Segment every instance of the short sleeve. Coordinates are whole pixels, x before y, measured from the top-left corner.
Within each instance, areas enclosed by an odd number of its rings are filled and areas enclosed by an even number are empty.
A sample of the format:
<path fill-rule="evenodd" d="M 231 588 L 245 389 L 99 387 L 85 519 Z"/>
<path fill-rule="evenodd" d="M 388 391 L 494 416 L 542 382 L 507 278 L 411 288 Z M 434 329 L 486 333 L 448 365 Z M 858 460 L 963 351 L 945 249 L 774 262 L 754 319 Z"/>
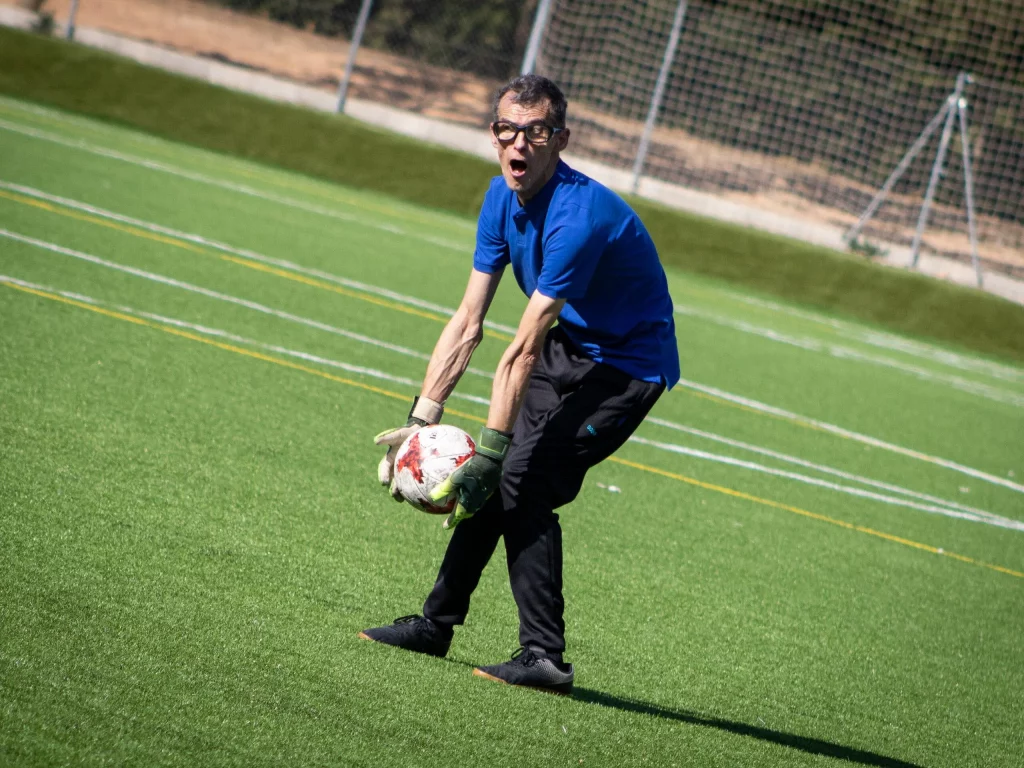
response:
<path fill-rule="evenodd" d="M 594 222 L 589 210 L 567 205 L 556 219 L 548 221 L 543 244 L 543 265 L 536 289 L 543 295 L 555 299 L 578 299 L 584 296 L 607 244 L 607 233 Z"/>
<path fill-rule="evenodd" d="M 473 266 L 475 270 L 488 274 L 499 272 L 510 263 L 509 249 L 505 231 L 504 202 L 500 193 L 503 189 L 497 189 L 493 182 L 485 197 L 478 220 Z M 500 177 L 494 181 L 501 181 L 504 187 L 503 181 Z"/>

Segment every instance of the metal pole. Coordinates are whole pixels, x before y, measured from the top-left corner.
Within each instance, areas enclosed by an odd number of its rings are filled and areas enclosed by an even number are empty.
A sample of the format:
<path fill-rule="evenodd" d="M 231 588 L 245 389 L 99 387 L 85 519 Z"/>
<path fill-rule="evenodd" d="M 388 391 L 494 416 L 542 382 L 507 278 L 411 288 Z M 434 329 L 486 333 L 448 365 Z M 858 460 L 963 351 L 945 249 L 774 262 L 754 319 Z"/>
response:
<path fill-rule="evenodd" d="M 966 114 L 967 100 L 961 97 L 957 103 L 964 169 L 965 197 L 967 212 L 972 261 L 976 274 L 978 288 L 983 288 L 982 273 L 978 254 L 973 193 L 973 178 L 971 166 Z"/>
<path fill-rule="evenodd" d="M 531 31 L 521 68 L 521 75 L 529 74 L 533 71 L 551 10 L 552 0 L 540 0 L 535 19 Z"/>
<path fill-rule="evenodd" d="M 367 23 L 372 6 L 374 0 L 363 0 L 357 19 L 356 26 L 350 44 L 350 49 L 342 79 L 339 88 L 336 112 L 343 113 L 356 57 Z"/>
<path fill-rule="evenodd" d="M 660 108 L 672 63 L 674 58 L 687 8 L 686 0 L 680 0 L 677 7 L 673 23 L 661 66 L 634 164 L 633 172 L 632 190 L 635 194 L 638 190 L 640 177 L 649 147 L 650 141 Z"/>
<path fill-rule="evenodd" d="M 966 73 L 960 73 L 957 78 L 955 90 L 948 98 L 948 109 L 939 147 L 932 170 L 911 248 L 911 267 L 916 268 L 918 263 L 921 240 L 936 188 L 943 169 L 956 113 L 956 108 L 962 93 L 967 77 Z"/>
<path fill-rule="evenodd" d="M 848 242 L 853 242 L 859 235 L 862 229 L 884 201 L 893 186 L 927 142 L 946 116 L 951 107 L 947 99 L 943 105 L 900 161 L 854 226 L 847 233 L 844 238 Z"/>
<path fill-rule="evenodd" d="M 72 0 L 69 12 L 69 16 L 66 28 L 65 35 L 67 40 L 73 40 L 74 35 L 76 18 L 79 4 L 79 0 Z"/>

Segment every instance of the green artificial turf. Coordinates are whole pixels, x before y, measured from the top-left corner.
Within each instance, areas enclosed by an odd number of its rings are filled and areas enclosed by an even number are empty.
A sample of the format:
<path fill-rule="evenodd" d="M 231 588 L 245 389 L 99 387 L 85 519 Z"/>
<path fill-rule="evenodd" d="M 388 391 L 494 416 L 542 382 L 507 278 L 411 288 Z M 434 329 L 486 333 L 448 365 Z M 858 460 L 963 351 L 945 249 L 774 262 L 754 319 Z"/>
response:
<path fill-rule="evenodd" d="M 1024 369 L 770 301 L 715 280 L 668 269 L 686 385 L 665 395 L 636 436 L 662 446 L 633 442 L 591 472 L 578 500 L 564 511 L 568 657 L 577 667 L 577 690 L 571 699 L 512 689 L 472 677 L 471 666 L 501 661 L 515 649 L 517 621 L 500 550 L 486 572 L 447 660 L 416 656 L 359 640 L 358 631 L 419 610 L 448 540 L 437 519 L 393 503 L 376 483 L 373 434 L 402 420 L 446 313 L 461 297 L 473 241 L 472 222 L 396 200 L 7 101 L 1 118 L 20 130 L 0 130 L 0 759 L 0 765 L 709 766 L 1015 766 L 1023 749 L 1024 531 L 951 516 L 970 507 L 1011 525 L 1022 516 Z M 488 317 L 514 326 L 525 301 L 507 278 Z M 476 431 L 485 406 L 453 397 L 446 421 Z M 472 364 L 492 370 L 507 341 L 492 325 Z M 468 373 L 456 392 L 487 398 L 490 380 Z"/>
<path fill-rule="evenodd" d="M 167 138 L 399 198 L 416 204 L 471 217 L 477 213 L 488 178 L 495 174 L 494 163 L 374 129 L 341 116 L 324 114 L 231 91 L 141 65 L 91 49 L 12 30 L 0 29 L 0 92 L 142 130 Z M 690 271 L 737 283 L 752 289 L 922 337 L 940 340 L 1024 362 L 1024 308 L 995 296 L 901 270 L 882 267 L 858 257 L 665 208 L 645 200 L 631 199 L 654 237 L 664 262 Z"/>

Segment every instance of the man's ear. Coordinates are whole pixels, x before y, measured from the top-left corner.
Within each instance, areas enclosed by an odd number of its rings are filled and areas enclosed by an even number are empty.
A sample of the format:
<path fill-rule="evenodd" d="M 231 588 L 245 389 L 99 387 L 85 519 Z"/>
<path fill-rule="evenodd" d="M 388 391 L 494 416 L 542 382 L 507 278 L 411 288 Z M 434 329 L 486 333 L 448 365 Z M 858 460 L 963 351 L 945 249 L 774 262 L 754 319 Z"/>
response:
<path fill-rule="evenodd" d="M 557 151 L 562 151 L 566 149 L 569 141 L 570 133 L 570 129 L 566 128 L 566 129 L 558 134 L 559 144 L 559 150 Z"/>

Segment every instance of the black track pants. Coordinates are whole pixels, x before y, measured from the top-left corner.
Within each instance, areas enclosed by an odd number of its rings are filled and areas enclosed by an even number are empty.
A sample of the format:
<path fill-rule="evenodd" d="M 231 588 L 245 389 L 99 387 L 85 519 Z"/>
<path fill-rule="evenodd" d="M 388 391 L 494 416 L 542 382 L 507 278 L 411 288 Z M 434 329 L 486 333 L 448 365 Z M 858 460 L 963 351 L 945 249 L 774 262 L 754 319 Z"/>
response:
<path fill-rule="evenodd" d="M 613 453 L 634 432 L 664 390 L 663 384 L 640 381 L 609 365 L 597 363 L 580 353 L 558 327 L 549 333 L 514 428 L 514 438 L 505 462 L 500 488 L 474 517 L 461 523 L 453 532 L 434 587 L 424 604 L 423 616 L 448 624 L 463 624 L 471 597 L 500 537 L 504 537 L 510 583 L 520 617 L 520 644 L 559 654 L 565 649 L 563 609 L 561 528 L 554 510 L 572 501 L 580 490 L 587 470 Z"/>

